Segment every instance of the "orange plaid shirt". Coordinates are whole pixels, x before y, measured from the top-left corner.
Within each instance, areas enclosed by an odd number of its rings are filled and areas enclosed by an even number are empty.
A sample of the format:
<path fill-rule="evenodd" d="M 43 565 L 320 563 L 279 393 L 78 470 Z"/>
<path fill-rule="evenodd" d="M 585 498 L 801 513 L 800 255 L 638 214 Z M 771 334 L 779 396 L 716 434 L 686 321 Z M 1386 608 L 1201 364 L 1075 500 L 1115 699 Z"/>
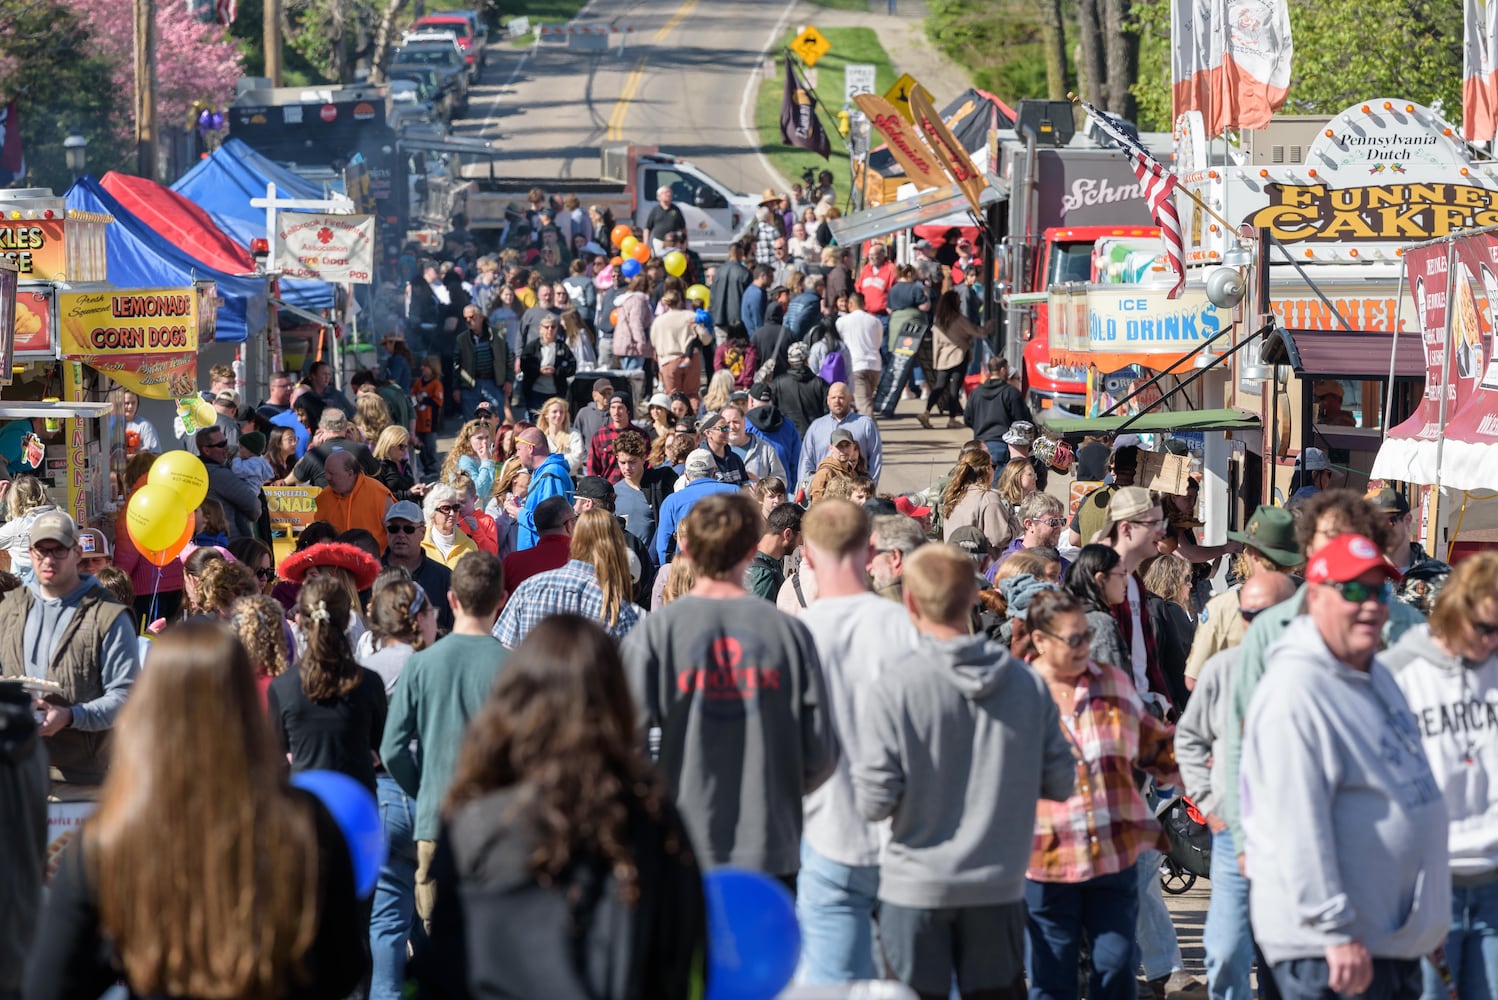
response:
<path fill-rule="evenodd" d="M 1077 685 L 1073 716 L 1060 720 L 1076 758 L 1076 785 L 1072 796 L 1063 803 L 1039 801 L 1028 878 L 1040 882 L 1077 883 L 1126 870 L 1146 848 L 1167 849 L 1162 830 L 1141 795 L 1136 769 L 1148 771 L 1167 784 L 1179 783 L 1173 748 L 1174 729 L 1147 712 L 1130 678 L 1115 667 L 1090 662 L 1087 672 Z"/>

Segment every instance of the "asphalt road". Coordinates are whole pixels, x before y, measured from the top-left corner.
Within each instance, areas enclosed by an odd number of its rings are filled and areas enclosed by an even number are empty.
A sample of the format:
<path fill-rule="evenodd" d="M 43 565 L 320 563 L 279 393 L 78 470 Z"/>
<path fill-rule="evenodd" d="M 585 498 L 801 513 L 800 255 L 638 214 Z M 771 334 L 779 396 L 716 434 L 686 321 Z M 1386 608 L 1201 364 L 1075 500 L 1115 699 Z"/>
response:
<path fill-rule="evenodd" d="M 761 49 L 782 32 L 794 14 L 797 0 L 594 0 L 573 24 L 610 31 L 607 50 L 547 44 L 518 49 L 502 39 L 489 47 L 487 69 L 471 91 L 469 118 L 454 124 L 454 134 L 496 140 L 504 152 L 494 163 L 495 175 L 530 178 L 593 178 L 598 174 L 598 148 L 611 142 L 638 141 L 691 160 L 736 192 L 757 192 L 774 180 L 759 151 L 752 124 L 754 85 L 762 69 Z"/>

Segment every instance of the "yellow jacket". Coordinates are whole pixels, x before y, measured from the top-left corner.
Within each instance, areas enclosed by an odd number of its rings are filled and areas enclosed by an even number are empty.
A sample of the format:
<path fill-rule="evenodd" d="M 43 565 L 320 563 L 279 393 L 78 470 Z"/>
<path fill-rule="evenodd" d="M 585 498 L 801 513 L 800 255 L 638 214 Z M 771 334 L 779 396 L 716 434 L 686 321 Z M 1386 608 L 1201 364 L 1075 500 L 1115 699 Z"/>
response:
<path fill-rule="evenodd" d="M 450 569 L 454 568 L 461 557 L 471 552 L 479 551 L 473 541 L 461 530 L 456 531 L 455 542 L 445 558 L 438 546 L 433 542 L 431 530 L 429 526 L 422 542 L 422 547 L 426 554 L 435 561 L 444 564 Z"/>

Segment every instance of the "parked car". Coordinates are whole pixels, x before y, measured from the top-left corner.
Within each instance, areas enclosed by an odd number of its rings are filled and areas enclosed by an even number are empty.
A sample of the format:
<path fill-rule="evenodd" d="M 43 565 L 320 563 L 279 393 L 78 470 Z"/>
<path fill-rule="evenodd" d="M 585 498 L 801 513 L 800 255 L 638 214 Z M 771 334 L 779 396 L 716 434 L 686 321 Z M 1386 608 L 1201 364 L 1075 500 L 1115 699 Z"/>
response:
<path fill-rule="evenodd" d="M 393 54 L 390 71 L 409 65 L 437 68 L 441 74 L 444 89 L 452 95 L 452 111 L 454 115 L 463 114 L 467 109 L 469 85 L 469 74 L 464 56 L 454 40 L 450 37 L 428 36 L 414 36 L 401 45 Z"/>
<path fill-rule="evenodd" d="M 392 85 L 399 82 L 414 84 L 417 88 L 418 100 L 431 103 L 436 114 L 442 121 L 450 121 L 453 115 L 455 102 L 445 88 L 442 73 L 439 67 L 410 64 L 393 64 L 385 75 Z"/>
<path fill-rule="evenodd" d="M 449 12 L 444 11 L 427 15 L 414 22 L 410 31 L 423 33 L 452 31 L 466 61 L 474 75 L 482 70 L 486 58 L 476 19 L 461 11 Z"/>

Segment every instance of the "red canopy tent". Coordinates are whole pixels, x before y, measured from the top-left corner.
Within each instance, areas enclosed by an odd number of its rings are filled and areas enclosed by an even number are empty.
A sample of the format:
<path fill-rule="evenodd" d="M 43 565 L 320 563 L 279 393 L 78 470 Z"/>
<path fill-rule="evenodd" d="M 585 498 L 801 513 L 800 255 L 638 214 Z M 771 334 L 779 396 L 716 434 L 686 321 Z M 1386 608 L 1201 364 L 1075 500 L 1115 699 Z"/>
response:
<path fill-rule="evenodd" d="M 230 274 L 247 274 L 255 271 L 255 264 L 247 248 L 236 242 L 220 229 L 203 208 L 168 188 L 148 179 L 110 171 L 98 182 L 133 214 L 195 259 L 212 268 Z"/>

